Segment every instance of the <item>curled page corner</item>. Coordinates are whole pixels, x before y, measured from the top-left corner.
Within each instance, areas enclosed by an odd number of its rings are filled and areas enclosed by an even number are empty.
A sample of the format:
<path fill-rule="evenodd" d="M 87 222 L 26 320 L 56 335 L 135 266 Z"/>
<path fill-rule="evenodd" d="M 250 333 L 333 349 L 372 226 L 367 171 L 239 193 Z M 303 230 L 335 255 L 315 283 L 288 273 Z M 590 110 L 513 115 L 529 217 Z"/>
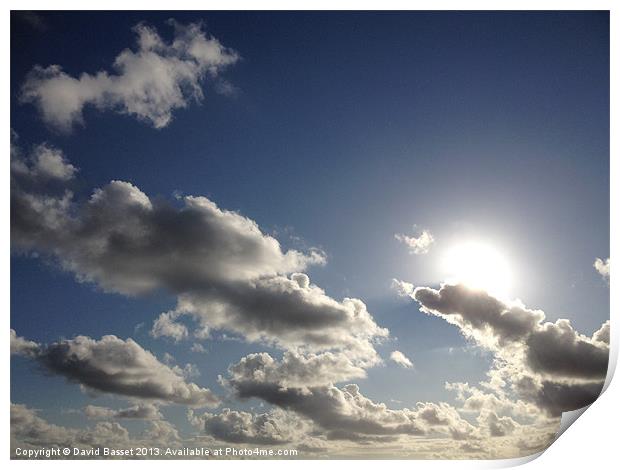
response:
<path fill-rule="evenodd" d="M 588 405 L 584 407 L 576 410 L 575 410 L 562 413 L 560 425 L 555 438 L 557 440 L 577 419 L 592 405 Z"/>

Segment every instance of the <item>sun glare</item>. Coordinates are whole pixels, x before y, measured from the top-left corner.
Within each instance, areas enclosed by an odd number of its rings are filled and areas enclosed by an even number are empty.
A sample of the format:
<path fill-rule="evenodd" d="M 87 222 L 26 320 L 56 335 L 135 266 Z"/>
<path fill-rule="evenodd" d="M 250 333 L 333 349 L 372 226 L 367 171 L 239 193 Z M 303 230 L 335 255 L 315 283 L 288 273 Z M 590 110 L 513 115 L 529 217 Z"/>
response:
<path fill-rule="evenodd" d="M 444 256 L 444 267 L 446 274 L 446 281 L 453 284 L 459 283 L 475 289 L 483 289 L 494 295 L 501 297 L 507 297 L 511 286 L 512 276 L 510 264 L 505 256 L 492 245 L 477 241 L 471 241 L 452 247 Z"/>

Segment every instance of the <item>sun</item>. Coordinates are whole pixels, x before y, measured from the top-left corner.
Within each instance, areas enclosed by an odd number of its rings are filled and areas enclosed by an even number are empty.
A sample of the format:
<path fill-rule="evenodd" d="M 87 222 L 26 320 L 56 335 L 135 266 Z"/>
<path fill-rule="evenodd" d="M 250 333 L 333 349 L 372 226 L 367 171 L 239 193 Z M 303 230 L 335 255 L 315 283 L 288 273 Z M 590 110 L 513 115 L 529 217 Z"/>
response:
<path fill-rule="evenodd" d="M 485 290 L 491 294 L 504 298 L 508 297 L 512 282 L 512 272 L 509 260 L 497 249 L 491 244 L 481 241 L 468 241 L 454 246 L 445 253 L 443 260 L 443 268 L 446 275 L 445 280 L 451 284 L 459 283 L 474 289 Z"/>

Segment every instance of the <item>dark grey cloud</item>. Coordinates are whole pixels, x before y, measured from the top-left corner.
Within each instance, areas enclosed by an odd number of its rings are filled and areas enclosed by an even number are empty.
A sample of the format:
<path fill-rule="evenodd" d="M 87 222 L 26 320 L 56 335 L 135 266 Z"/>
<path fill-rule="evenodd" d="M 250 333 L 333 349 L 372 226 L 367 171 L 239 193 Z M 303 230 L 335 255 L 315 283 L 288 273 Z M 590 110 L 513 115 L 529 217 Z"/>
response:
<path fill-rule="evenodd" d="M 158 33 L 155 28 L 141 23 L 133 28 L 137 38 L 135 50 L 125 49 L 115 59 L 113 64 L 114 72 L 100 71 L 95 74 L 83 73 L 77 78 L 65 73 L 60 65 L 35 66 L 27 76 L 22 88 L 20 100 L 25 103 L 33 103 L 38 107 L 45 122 L 62 131 L 69 131 L 77 124 L 83 124 L 83 108 L 88 107 L 131 115 L 158 128 L 166 127 L 172 119 L 174 110 L 187 107 L 191 102 L 199 102 L 203 99 L 202 83 L 207 76 L 216 77 L 222 70 L 238 61 L 239 57 L 235 51 L 225 47 L 215 38 L 207 37 L 200 24 L 183 25 L 173 22 L 174 38 L 169 44 Z"/>
<path fill-rule="evenodd" d="M 525 342 L 526 346 L 526 357 L 529 368 L 538 373 L 565 378 L 590 379 L 604 379 L 607 373 L 609 350 L 608 345 L 602 345 L 585 336 L 581 335 L 572 328 L 569 320 L 560 319 L 553 323 L 545 323 L 531 333 Z"/>
<path fill-rule="evenodd" d="M 153 326 L 152 333 L 154 337 L 170 337 L 177 341 L 186 338 L 206 338 L 211 330 L 225 330 L 236 333 L 249 341 L 259 341 L 287 349 L 305 348 L 310 351 L 337 349 L 355 350 L 361 355 L 375 354 L 373 343 L 389 334 L 377 325 L 361 300 L 346 297 L 341 301 L 333 299 L 301 272 L 309 266 L 325 263 L 325 256 L 317 249 L 305 253 L 295 250 L 284 251 L 276 239 L 263 233 L 254 221 L 237 213 L 221 209 L 207 198 L 189 196 L 175 202 L 153 201 L 130 182 L 114 181 L 94 191 L 88 201 L 78 201 L 69 189 L 75 170 L 55 149 L 56 175 L 62 175 L 60 188 L 38 183 L 38 159 L 23 157 L 16 146 L 12 154 L 12 171 L 11 231 L 12 249 L 18 252 L 34 251 L 57 260 L 63 268 L 74 273 L 79 281 L 94 283 L 106 291 L 138 296 L 161 288 L 179 297 L 175 310 L 161 314 Z M 192 321 L 195 328 L 191 330 L 183 321 Z"/>
<path fill-rule="evenodd" d="M 232 331 L 241 335 L 249 341 L 260 341 L 287 349 L 303 348 L 312 351 L 335 349 L 347 349 L 363 355 L 374 354 L 373 341 L 388 336 L 388 331 L 378 326 L 360 299 L 348 298 L 338 301 L 330 297 L 318 286 L 311 284 L 307 274 L 294 273 L 289 276 L 277 276 L 265 277 L 248 282 L 232 282 L 204 288 L 180 295 L 174 318 L 188 316 L 197 321 L 202 332 L 222 329 Z M 156 322 L 154 332 L 159 334 L 165 329 L 178 337 L 177 331 L 184 331 L 177 321 L 171 321 L 170 312 L 165 312 Z"/>
<path fill-rule="evenodd" d="M 206 406 L 216 406 L 220 403 L 216 395 L 208 389 L 186 381 L 181 372 L 162 363 L 151 353 L 131 339 L 123 340 L 112 335 L 108 335 L 96 340 L 86 336 L 78 336 L 69 340 L 63 340 L 47 345 L 40 345 L 35 354 L 26 354 L 32 357 L 49 372 L 62 376 L 92 391 L 110 393 L 124 396 L 199 407 Z"/>
<path fill-rule="evenodd" d="M 591 404 L 597 399 L 602 390 L 603 382 L 599 381 L 571 382 L 550 381 L 548 380 L 538 381 L 529 376 L 525 375 L 520 377 L 516 377 L 513 386 L 520 396 L 534 403 L 540 408 L 544 410 L 552 416 L 560 416 L 563 412 L 582 408 Z"/>
<path fill-rule="evenodd" d="M 413 298 L 419 302 L 424 312 L 438 316 L 458 326 L 464 334 L 473 338 L 482 344 L 501 353 L 502 348 L 512 355 L 516 352 L 510 346 L 518 348 L 527 367 L 532 371 L 540 374 L 562 378 L 602 379 L 606 377 L 609 350 L 608 346 L 578 333 L 566 319 L 559 319 L 554 323 L 544 322 L 545 316 L 542 311 L 526 309 L 521 303 L 508 304 L 481 290 L 473 290 L 461 285 L 444 285 L 438 290 L 421 287 L 414 291 Z"/>
<path fill-rule="evenodd" d="M 38 250 L 56 256 L 65 268 L 74 272 L 80 280 L 97 283 L 105 290 L 130 295 L 139 294 L 162 288 L 175 292 L 199 289 L 206 285 L 249 280 L 261 276 L 271 276 L 304 268 L 310 263 L 324 261 L 317 252 L 307 256 L 296 251 L 281 252 L 279 243 L 273 238 L 262 234 L 254 222 L 236 213 L 221 210 L 210 200 L 200 197 L 186 197 L 181 208 L 165 203 L 154 203 L 136 187 L 127 182 L 113 181 L 104 187 L 96 190 L 86 203 L 75 207 L 71 199 L 65 204 L 65 195 L 60 199 L 41 195 L 35 202 L 30 193 L 16 194 L 15 207 L 16 217 L 12 226 L 12 240 L 16 248 Z M 58 209 L 42 218 L 50 206 Z"/>
<path fill-rule="evenodd" d="M 507 303 L 480 290 L 473 290 L 461 285 L 443 285 L 439 290 L 423 287 L 415 289 L 412 296 L 420 305 L 423 312 L 440 317 L 459 327 L 463 334 L 495 353 L 498 370 L 521 397 L 534 403 L 553 416 L 582 407 L 593 402 L 600 392 L 607 373 L 609 348 L 605 341 L 608 337 L 608 322 L 590 338 L 577 332 L 567 319 L 559 319 L 554 323 L 546 322 L 543 311 L 527 309 L 521 302 Z"/>

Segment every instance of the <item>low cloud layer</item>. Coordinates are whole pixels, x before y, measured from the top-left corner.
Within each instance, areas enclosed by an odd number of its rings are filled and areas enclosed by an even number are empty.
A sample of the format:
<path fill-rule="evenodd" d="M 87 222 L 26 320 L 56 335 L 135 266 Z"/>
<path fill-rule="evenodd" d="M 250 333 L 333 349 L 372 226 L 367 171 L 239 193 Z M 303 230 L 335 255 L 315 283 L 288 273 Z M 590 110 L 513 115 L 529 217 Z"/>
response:
<path fill-rule="evenodd" d="M 20 98 L 22 102 L 36 104 L 44 121 L 58 130 L 69 131 L 74 125 L 83 123 L 83 111 L 86 106 L 102 110 L 113 110 L 122 114 L 132 115 L 156 128 L 166 127 L 172 119 L 174 110 L 187 107 L 191 101 L 201 101 L 203 97 L 201 85 L 206 77 L 216 78 L 222 70 L 238 61 L 239 57 L 236 52 L 223 46 L 217 39 L 207 36 L 200 24 L 183 25 L 172 21 L 175 36 L 169 43 L 161 37 L 155 28 L 142 23 L 133 28 L 137 37 L 135 49 L 124 49 L 113 61 L 113 72 L 100 71 L 93 75 L 84 72 L 76 78 L 68 74 L 59 65 L 35 66 L 26 78 Z"/>
<path fill-rule="evenodd" d="M 180 372 L 162 363 L 151 353 L 143 348 L 131 339 L 123 340 L 112 335 L 104 336 L 99 341 L 82 335 L 69 340 L 63 340 L 47 345 L 37 345 L 36 351 L 22 347 L 25 339 L 18 337 L 13 330 L 11 334 L 12 344 L 11 350 L 34 359 L 47 371 L 64 377 L 70 381 L 77 383 L 91 391 L 115 394 L 123 396 L 198 407 L 219 405 L 219 400 L 215 394 L 208 389 L 186 381 Z"/>
<path fill-rule="evenodd" d="M 350 384 L 340 388 L 326 381 L 321 385 L 307 384 L 303 387 L 291 385 L 288 381 L 289 373 L 285 363 L 277 364 L 265 359 L 264 355 L 251 355 L 229 368 L 229 372 L 223 383 L 234 391 L 240 399 L 257 398 L 284 409 L 296 413 L 309 420 L 325 434 L 327 439 L 358 441 L 362 442 L 376 440 L 395 439 L 401 435 L 420 436 L 439 431 L 454 438 L 464 438 L 473 432 L 474 428 L 459 416 L 457 411 L 446 404 L 419 403 L 416 409 L 391 410 L 384 403 L 377 403 L 362 395 L 357 385 Z M 282 366 L 286 370 L 278 371 L 278 366 Z"/>
<path fill-rule="evenodd" d="M 142 446 L 150 447 L 159 444 L 165 444 L 173 446 L 179 444 L 179 435 L 175 427 L 170 423 L 164 420 L 149 421 L 146 431 L 140 436 L 132 437 L 126 428 L 114 421 L 99 421 L 93 426 L 82 429 L 53 425 L 40 416 L 38 412 L 22 404 L 11 403 L 10 414 L 11 438 L 11 450 L 12 456 L 19 457 L 15 452 L 18 447 L 22 453 L 26 450 L 41 450 L 42 447 L 47 449 L 56 447 L 87 450 L 105 447 L 118 449 Z"/>

